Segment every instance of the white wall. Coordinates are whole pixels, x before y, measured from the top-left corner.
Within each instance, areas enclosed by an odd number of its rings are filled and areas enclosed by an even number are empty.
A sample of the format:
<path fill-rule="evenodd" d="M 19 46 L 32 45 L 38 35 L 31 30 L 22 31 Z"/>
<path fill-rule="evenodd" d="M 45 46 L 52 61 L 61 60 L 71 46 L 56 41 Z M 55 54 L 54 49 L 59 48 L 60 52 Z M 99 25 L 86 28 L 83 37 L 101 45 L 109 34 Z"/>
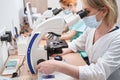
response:
<path fill-rule="evenodd" d="M 48 0 L 48 7 L 52 7 L 53 9 L 58 8 L 60 8 L 59 0 Z"/>
<path fill-rule="evenodd" d="M 13 26 L 19 27 L 19 25 L 22 21 L 22 18 L 21 20 L 22 17 L 19 17 L 23 15 L 23 0 L 0 0 L 0 29 L 4 28 L 2 27 L 7 27 L 7 30 L 11 30 Z"/>

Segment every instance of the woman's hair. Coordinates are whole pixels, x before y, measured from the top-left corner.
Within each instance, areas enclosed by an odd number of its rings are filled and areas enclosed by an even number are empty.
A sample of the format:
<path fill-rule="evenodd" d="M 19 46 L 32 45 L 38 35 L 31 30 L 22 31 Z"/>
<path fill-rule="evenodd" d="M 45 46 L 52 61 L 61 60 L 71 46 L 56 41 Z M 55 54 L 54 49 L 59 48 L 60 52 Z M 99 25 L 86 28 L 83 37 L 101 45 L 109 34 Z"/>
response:
<path fill-rule="evenodd" d="M 29 25 L 30 24 L 25 23 L 27 24 L 21 25 L 20 34 L 24 34 L 25 32 L 29 33 L 27 32 L 32 32 L 32 30 Z"/>
<path fill-rule="evenodd" d="M 77 0 L 59 0 L 59 2 L 66 6 L 69 6 L 70 2 L 71 3 L 76 6 L 77 4 Z"/>
<path fill-rule="evenodd" d="M 91 8 L 102 9 L 104 7 L 106 7 L 108 10 L 108 12 L 106 16 L 105 17 L 105 21 L 106 21 L 108 25 L 115 24 L 117 21 L 118 13 L 118 9 L 117 5 L 116 0 L 86 0 L 89 6 L 93 7 Z"/>

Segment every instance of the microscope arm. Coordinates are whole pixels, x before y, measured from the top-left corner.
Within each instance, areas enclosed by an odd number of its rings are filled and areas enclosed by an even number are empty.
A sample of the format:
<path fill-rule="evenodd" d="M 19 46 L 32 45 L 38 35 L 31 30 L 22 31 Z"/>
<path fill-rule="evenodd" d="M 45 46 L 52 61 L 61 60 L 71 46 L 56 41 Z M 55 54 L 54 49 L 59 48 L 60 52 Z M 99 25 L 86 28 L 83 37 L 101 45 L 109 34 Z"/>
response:
<path fill-rule="evenodd" d="M 41 23 L 40 23 L 38 28 L 34 30 L 29 43 L 27 50 L 27 61 L 29 69 L 32 74 L 35 74 L 36 72 L 36 68 L 37 62 L 40 58 L 41 59 L 47 60 L 47 52 L 44 48 L 44 46 L 41 46 L 39 45 L 41 40 L 42 40 L 43 36 L 48 32 L 53 32 L 57 34 L 61 34 L 64 29 L 65 22 L 63 18 L 59 17 L 55 17 L 51 18 Z"/>
<path fill-rule="evenodd" d="M 64 29 L 65 24 L 69 24 L 67 25 L 70 26 L 76 23 L 77 21 L 78 23 L 78 20 L 86 16 L 87 16 L 88 12 L 84 10 L 80 10 L 82 11 L 79 11 L 77 15 L 70 16 L 70 17 L 68 16 L 67 18 L 63 18 L 56 16 L 48 19 L 40 23 L 36 29 L 34 29 L 33 34 L 30 40 L 27 51 L 27 61 L 29 69 L 32 74 L 35 74 L 36 72 L 36 68 L 37 62 L 40 58 L 41 59 L 47 60 L 49 56 L 48 57 L 47 52 L 44 48 L 44 46 L 39 46 L 39 44 L 43 37 L 47 32 L 52 32 L 56 34 L 60 35 Z"/>

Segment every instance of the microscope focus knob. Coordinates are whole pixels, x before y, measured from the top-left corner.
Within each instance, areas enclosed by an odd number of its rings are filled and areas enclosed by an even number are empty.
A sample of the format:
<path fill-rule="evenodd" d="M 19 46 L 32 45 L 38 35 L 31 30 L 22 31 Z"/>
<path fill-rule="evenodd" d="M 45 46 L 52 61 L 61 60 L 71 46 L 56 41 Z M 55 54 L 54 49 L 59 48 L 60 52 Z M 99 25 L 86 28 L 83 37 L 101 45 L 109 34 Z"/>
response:
<path fill-rule="evenodd" d="M 54 60 L 62 61 L 63 60 L 62 56 L 58 55 L 55 57 L 54 56 Z"/>
<path fill-rule="evenodd" d="M 40 63 L 46 61 L 44 59 L 40 59 L 37 61 L 37 65 Z"/>

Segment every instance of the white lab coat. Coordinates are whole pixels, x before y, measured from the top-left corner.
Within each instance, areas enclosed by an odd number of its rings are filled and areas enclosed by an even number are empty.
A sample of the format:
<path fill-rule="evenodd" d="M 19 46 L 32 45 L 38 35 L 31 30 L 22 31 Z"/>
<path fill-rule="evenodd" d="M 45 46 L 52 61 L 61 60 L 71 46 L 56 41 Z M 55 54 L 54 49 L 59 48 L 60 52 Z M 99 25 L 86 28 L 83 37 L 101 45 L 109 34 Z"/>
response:
<path fill-rule="evenodd" d="M 90 63 L 92 63 L 88 66 L 80 66 L 79 69 L 79 76 L 80 80 L 117 80 L 119 77 L 120 79 L 120 29 L 118 29 L 103 36 L 93 44 L 93 40 L 95 29 L 91 29 L 93 30 L 88 30 L 81 36 L 77 39 L 73 41 L 73 42 L 69 44 L 69 48 L 71 49 L 75 52 L 77 52 L 77 50 L 85 50 L 88 55 Z M 115 75 L 118 75 L 116 79 L 116 76 Z M 114 74 L 111 73 L 115 72 L 114 73 Z M 110 77 L 109 79 L 107 78 Z"/>

